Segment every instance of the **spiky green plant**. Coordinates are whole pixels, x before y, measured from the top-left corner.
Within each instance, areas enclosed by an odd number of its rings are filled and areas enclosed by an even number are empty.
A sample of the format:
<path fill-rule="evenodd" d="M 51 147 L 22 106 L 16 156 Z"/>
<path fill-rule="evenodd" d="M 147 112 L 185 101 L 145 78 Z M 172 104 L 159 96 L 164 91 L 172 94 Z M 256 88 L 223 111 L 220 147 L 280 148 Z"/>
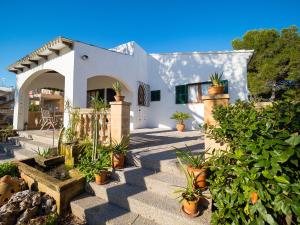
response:
<path fill-rule="evenodd" d="M 172 148 L 176 149 L 176 154 L 178 158 L 182 160 L 183 163 L 189 165 L 194 168 L 200 169 L 204 167 L 205 165 L 205 155 L 206 151 L 201 152 L 197 153 L 193 153 L 190 148 L 186 145 L 185 144 L 186 148 L 185 150 L 180 150 L 175 147 Z"/>
<path fill-rule="evenodd" d="M 210 79 L 212 83 L 212 86 L 217 86 L 215 87 L 219 86 L 223 86 L 221 80 L 222 82 L 223 72 L 219 73 L 216 72 L 210 75 Z"/>
<path fill-rule="evenodd" d="M 196 189 L 194 184 L 195 178 L 193 173 L 189 173 L 184 166 L 180 158 L 177 158 L 181 169 L 184 173 L 186 178 L 187 183 L 185 187 L 179 187 L 179 189 L 175 190 L 174 193 L 177 194 L 179 193 L 180 195 L 176 198 L 179 198 L 179 202 L 181 202 L 185 199 L 189 201 L 194 201 L 198 199 L 202 196 L 203 196 L 202 193 L 201 189 Z"/>
<path fill-rule="evenodd" d="M 117 95 L 121 95 L 122 87 L 119 81 L 115 81 L 117 82 L 113 83 L 112 87 L 114 91 L 115 91 Z"/>
<path fill-rule="evenodd" d="M 118 154 L 126 154 L 128 150 L 129 147 L 130 137 L 129 135 L 127 136 L 122 137 L 121 141 L 119 142 L 118 142 L 114 140 L 113 139 L 112 148 L 113 153 Z"/>

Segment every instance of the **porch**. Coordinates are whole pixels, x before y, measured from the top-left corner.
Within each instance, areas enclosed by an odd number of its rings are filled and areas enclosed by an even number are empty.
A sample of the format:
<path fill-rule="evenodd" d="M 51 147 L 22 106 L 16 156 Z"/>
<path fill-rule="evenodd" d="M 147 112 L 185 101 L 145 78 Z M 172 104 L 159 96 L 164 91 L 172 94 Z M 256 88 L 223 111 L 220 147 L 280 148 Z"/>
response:
<path fill-rule="evenodd" d="M 148 128 L 144 129 L 138 129 L 131 131 L 130 135 L 131 139 L 130 144 L 130 150 L 128 156 L 128 163 L 135 165 L 140 165 L 147 162 L 147 163 L 151 162 L 153 166 L 159 170 L 162 167 L 171 166 L 176 160 L 176 156 L 174 148 L 182 149 L 187 145 L 191 150 L 196 152 L 204 150 L 204 134 L 199 131 L 187 131 L 183 133 L 173 130 L 158 128 Z M 19 135 L 23 138 L 21 141 L 25 145 L 29 143 L 35 145 L 33 148 L 48 146 L 52 146 L 54 141 L 54 146 L 57 146 L 60 129 L 54 130 L 33 130 L 19 131 Z M 143 161 L 146 157 L 147 161 Z"/>

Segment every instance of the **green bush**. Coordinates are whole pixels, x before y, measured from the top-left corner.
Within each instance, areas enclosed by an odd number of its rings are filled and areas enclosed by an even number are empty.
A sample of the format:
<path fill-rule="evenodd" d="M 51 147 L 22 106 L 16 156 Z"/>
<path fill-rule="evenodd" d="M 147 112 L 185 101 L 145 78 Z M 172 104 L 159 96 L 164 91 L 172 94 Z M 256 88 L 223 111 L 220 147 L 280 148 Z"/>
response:
<path fill-rule="evenodd" d="M 219 123 L 218 127 L 209 126 L 207 130 L 208 134 L 215 139 L 228 144 L 227 152 L 219 150 L 209 159 L 211 174 L 209 181 L 214 204 L 214 209 L 212 217 L 212 224 L 300 224 L 300 172 L 299 168 L 300 150 L 300 106 L 300 102 L 281 101 L 262 109 L 256 109 L 254 103 L 247 103 L 238 101 L 235 105 L 229 105 L 228 107 L 218 106 L 213 112 L 214 117 Z M 251 194 L 256 193 L 258 196 L 258 200 L 251 201 Z"/>
<path fill-rule="evenodd" d="M 19 173 L 17 165 L 14 164 L 10 162 L 5 162 L 7 163 L 1 163 L 0 166 L 0 178 L 6 175 L 9 175 L 15 177 L 19 176 Z"/>

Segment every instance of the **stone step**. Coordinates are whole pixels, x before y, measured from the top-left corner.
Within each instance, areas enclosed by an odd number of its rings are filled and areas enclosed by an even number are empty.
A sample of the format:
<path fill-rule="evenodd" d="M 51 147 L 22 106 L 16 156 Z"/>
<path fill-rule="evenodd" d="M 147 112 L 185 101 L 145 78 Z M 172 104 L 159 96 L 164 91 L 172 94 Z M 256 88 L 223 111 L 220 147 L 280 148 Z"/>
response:
<path fill-rule="evenodd" d="M 157 173 L 152 170 L 146 169 L 139 167 L 130 167 L 120 170 L 115 170 L 112 174 L 113 179 L 123 183 L 134 185 L 141 187 L 143 187 L 147 190 L 165 196 L 174 197 L 173 191 L 179 188 L 177 186 L 183 187 L 186 185 L 186 181 L 184 175 L 182 174 L 175 175 L 170 173 L 162 172 Z"/>
<path fill-rule="evenodd" d="M 87 189 L 90 192 L 94 193 L 98 197 L 103 199 L 111 203 L 119 206 L 134 213 L 138 214 L 145 218 L 155 221 L 157 224 L 166 225 L 209 225 L 211 216 L 211 200 L 205 200 L 205 203 L 207 206 L 205 210 L 201 210 L 201 216 L 194 218 L 187 217 L 181 210 L 181 205 L 177 199 L 164 196 L 159 195 L 155 193 L 145 190 L 145 188 L 135 186 L 118 182 L 112 182 L 105 185 L 98 185 L 94 183 L 89 183 Z"/>
<path fill-rule="evenodd" d="M 8 139 L 17 146 L 21 146 L 23 148 L 33 152 L 42 151 L 46 150 L 47 149 L 52 147 L 52 144 L 49 144 L 34 140 L 23 137 L 12 137 Z"/>
<path fill-rule="evenodd" d="M 14 160 L 21 160 L 31 158 L 36 156 L 38 154 L 36 153 L 31 151 L 23 148 L 18 148 L 20 149 L 14 149 L 13 153 L 14 157 Z"/>
<path fill-rule="evenodd" d="M 0 148 L 4 148 L 5 153 L 4 155 L 3 150 L 1 155 L 0 153 L 0 162 L 10 161 L 15 160 L 20 160 L 30 158 L 35 156 L 36 154 L 35 152 L 25 149 L 20 146 L 17 146 L 12 143 L 2 143 Z"/>
<path fill-rule="evenodd" d="M 184 175 L 179 166 L 179 164 L 175 156 L 171 158 L 165 158 L 163 157 L 159 154 L 153 153 L 155 154 L 151 154 L 151 152 L 141 153 L 136 153 L 132 151 L 129 151 L 126 156 L 126 163 L 134 166 L 141 167 L 158 172 L 164 172 L 169 173 L 175 175 L 181 174 Z"/>
<path fill-rule="evenodd" d="M 27 139 L 32 139 L 32 140 L 41 142 L 52 146 L 53 144 L 53 138 L 52 133 L 51 131 L 47 131 L 47 133 L 44 131 L 38 131 L 34 130 L 36 131 L 19 131 L 18 133 L 20 137 L 23 137 Z M 54 145 L 57 146 L 58 141 L 58 137 L 56 134 L 54 137 Z M 57 132 L 56 130 L 56 132 L 55 135 Z"/>
<path fill-rule="evenodd" d="M 100 225 L 104 224 L 109 225 L 156 225 L 155 222 L 144 218 L 137 214 L 128 211 L 115 205 L 111 204 L 104 200 L 95 196 L 91 196 L 86 194 L 84 194 L 74 199 L 70 204 L 72 213 L 80 219 L 86 221 L 90 225 Z"/>

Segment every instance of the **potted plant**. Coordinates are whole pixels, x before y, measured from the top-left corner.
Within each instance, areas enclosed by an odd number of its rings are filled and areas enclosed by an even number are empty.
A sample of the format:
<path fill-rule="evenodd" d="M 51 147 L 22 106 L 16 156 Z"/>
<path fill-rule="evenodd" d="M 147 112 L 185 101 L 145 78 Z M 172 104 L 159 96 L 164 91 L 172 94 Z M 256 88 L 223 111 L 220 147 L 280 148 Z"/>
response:
<path fill-rule="evenodd" d="M 126 136 L 122 138 L 120 142 L 113 141 L 112 148 L 112 167 L 115 168 L 120 169 L 124 168 L 125 161 L 125 157 L 129 147 L 129 140 L 130 140 L 129 136 Z"/>
<path fill-rule="evenodd" d="M 171 120 L 172 119 L 177 121 L 177 123 L 176 127 L 178 131 L 183 132 L 185 128 L 184 120 L 190 119 L 191 118 L 190 114 L 182 112 L 176 112 L 171 116 Z"/>
<path fill-rule="evenodd" d="M 210 77 L 211 83 L 212 81 L 212 85 L 209 89 L 208 87 L 208 94 L 211 95 L 223 94 L 224 92 L 224 85 L 220 82 L 222 81 L 223 71 L 222 73 L 218 73 L 217 72 L 213 73 Z"/>
<path fill-rule="evenodd" d="M 125 101 L 124 100 L 125 96 L 123 96 L 121 95 L 122 87 L 119 81 L 115 81 L 117 82 L 113 83 L 112 87 L 113 89 L 116 93 L 116 95 L 114 97 L 117 102 Z"/>
<path fill-rule="evenodd" d="M 111 166 L 111 160 L 108 147 L 103 146 L 98 144 L 96 158 L 97 159 L 93 160 L 93 144 L 90 140 L 86 139 L 79 143 L 79 148 L 81 149 L 81 153 L 79 158 L 79 162 L 77 165 L 78 169 L 83 173 L 87 181 L 87 182 L 94 181 L 98 184 L 103 184 L 107 183 L 107 179 L 109 172 L 108 170 Z"/>
<path fill-rule="evenodd" d="M 108 151 L 105 149 L 101 149 L 100 147 L 100 149 L 97 160 L 94 163 L 95 174 L 94 172 L 95 179 L 95 183 L 99 185 L 103 185 L 103 184 L 107 183 L 108 171 L 111 165 L 111 162 L 110 157 Z"/>
<path fill-rule="evenodd" d="M 194 177 L 193 173 L 189 173 L 184 167 L 180 159 L 178 158 L 181 168 L 184 172 L 186 177 L 187 184 L 186 187 L 181 187 L 173 193 L 179 193 L 181 194 L 177 197 L 180 199 L 180 203 L 182 203 L 182 208 L 183 212 L 192 217 L 199 215 L 198 206 L 199 201 L 201 196 L 203 196 L 201 190 L 196 188 L 194 184 Z"/>
<path fill-rule="evenodd" d="M 196 154 L 192 153 L 192 152 L 188 146 L 186 144 L 186 150 L 178 150 L 177 148 L 176 154 L 178 158 L 182 160 L 183 163 L 187 165 L 187 171 L 192 174 L 193 174 L 195 180 L 195 184 L 196 188 L 199 188 L 203 190 L 207 188 L 206 180 L 207 174 L 207 166 L 205 163 L 205 151 Z"/>

